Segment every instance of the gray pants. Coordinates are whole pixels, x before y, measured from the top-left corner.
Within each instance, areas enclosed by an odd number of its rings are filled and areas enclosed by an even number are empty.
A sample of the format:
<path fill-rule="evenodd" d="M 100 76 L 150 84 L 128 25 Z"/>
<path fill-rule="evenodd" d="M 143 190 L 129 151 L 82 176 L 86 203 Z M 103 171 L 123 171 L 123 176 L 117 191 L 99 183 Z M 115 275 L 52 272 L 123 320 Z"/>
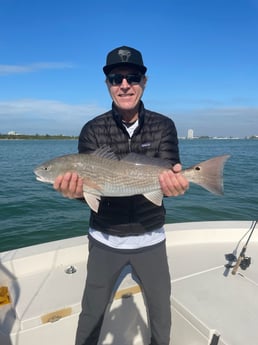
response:
<path fill-rule="evenodd" d="M 151 341 L 150 345 L 169 345 L 171 322 L 170 296 L 171 292 L 171 287 L 169 269 L 167 259 L 165 242 L 146 248 L 139 250 L 112 250 L 111 248 L 101 245 L 96 245 L 95 241 L 89 239 L 89 254 L 87 266 L 87 275 L 86 284 L 82 301 L 82 310 L 79 319 L 76 340 L 76 345 L 97 345 L 106 308 L 110 300 L 114 286 L 121 272 L 126 265 L 131 265 L 133 272 L 137 277 L 143 290 L 147 304 L 151 335 Z"/>

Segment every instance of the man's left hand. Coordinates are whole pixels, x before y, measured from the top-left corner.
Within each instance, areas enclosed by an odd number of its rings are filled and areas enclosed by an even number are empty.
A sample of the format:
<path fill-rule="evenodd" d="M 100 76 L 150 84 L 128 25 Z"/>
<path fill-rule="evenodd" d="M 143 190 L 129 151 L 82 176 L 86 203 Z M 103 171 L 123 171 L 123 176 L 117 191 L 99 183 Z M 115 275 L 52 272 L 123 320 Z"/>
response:
<path fill-rule="evenodd" d="M 182 169 L 182 165 L 181 164 L 177 164 L 170 170 L 166 170 L 162 172 L 159 176 L 160 185 L 164 195 L 167 196 L 176 196 L 183 195 L 185 192 L 189 187 L 189 183 L 187 179 L 181 174 Z"/>

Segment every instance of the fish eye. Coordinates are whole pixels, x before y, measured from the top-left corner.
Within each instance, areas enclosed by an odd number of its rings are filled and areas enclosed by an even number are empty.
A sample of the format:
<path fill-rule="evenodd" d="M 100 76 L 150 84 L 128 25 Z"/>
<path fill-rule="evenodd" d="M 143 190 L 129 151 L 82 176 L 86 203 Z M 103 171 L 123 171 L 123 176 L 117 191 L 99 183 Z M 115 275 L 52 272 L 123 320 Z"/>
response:
<path fill-rule="evenodd" d="M 200 166 L 197 166 L 194 168 L 196 171 L 200 171 L 201 170 Z"/>

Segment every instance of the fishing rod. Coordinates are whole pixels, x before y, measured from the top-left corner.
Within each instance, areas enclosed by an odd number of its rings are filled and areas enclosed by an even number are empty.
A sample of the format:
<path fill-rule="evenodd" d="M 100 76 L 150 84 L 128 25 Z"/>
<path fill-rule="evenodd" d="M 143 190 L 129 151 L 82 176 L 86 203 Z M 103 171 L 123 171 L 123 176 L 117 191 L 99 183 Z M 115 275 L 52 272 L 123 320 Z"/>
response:
<path fill-rule="evenodd" d="M 257 224 L 257 220 L 254 221 L 253 220 L 249 230 L 250 232 L 249 236 L 245 244 L 242 249 L 235 265 L 233 268 L 232 273 L 234 275 L 236 274 L 239 267 L 244 259 L 248 259 L 245 256 L 245 254 L 247 247 L 252 235 Z M 250 263 L 250 257 L 248 261 L 249 263 L 247 267 L 248 267 Z"/>

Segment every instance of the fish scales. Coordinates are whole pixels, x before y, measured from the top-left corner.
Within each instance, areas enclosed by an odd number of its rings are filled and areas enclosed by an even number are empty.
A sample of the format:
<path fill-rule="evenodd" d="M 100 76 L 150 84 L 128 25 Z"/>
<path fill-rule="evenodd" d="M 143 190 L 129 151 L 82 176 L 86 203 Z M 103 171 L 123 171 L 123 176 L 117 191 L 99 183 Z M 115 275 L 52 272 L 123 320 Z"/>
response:
<path fill-rule="evenodd" d="M 137 165 L 131 162 L 110 160 L 100 157 L 94 157 L 94 160 L 90 157 L 84 157 L 84 164 L 85 168 L 77 171 L 82 178 L 92 178 L 101 188 L 102 192 L 96 191 L 96 195 L 115 196 L 126 196 L 135 194 L 139 194 L 139 191 L 143 192 L 147 192 L 161 189 L 157 178 L 158 174 L 164 169 L 155 166 L 141 165 Z"/>

